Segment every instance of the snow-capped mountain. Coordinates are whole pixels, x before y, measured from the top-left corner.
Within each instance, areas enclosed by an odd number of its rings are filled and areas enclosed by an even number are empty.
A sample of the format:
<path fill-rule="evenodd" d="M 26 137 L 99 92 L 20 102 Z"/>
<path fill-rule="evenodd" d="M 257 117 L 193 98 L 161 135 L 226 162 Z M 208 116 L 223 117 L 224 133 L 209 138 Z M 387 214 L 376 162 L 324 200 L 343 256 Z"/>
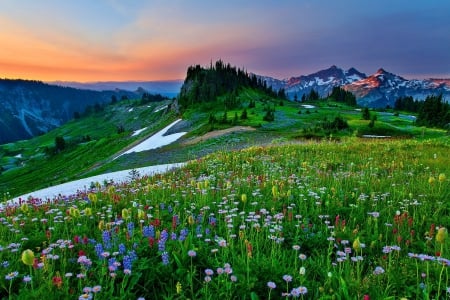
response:
<path fill-rule="evenodd" d="M 308 94 L 313 89 L 321 95 L 324 96 L 330 93 L 333 87 L 337 86 L 341 86 L 366 78 L 365 74 L 360 72 L 354 68 L 344 70 L 333 65 L 330 68 L 307 75 L 303 75 L 282 80 L 275 79 L 270 77 L 260 76 L 261 79 L 266 81 L 267 85 L 272 87 L 274 90 L 284 89 L 289 98 L 294 99 L 295 95 L 299 100 L 304 94 Z"/>
<path fill-rule="evenodd" d="M 283 88 L 290 99 L 300 99 L 305 94 L 309 94 L 312 88 L 322 96 L 328 95 L 334 87 L 339 86 L 353 93 L 356 97 L 359 105 L 373 107 L 380 107 L 393 106 L 398 97 L 405 96 L 412 96 L 414 99 L 423 100 L 428 96 L 433 95 L 443 94 L 445 100 L 450 102 L 450 79 L 442 79 L 408 80 L 402 77 L 380 69 L 373 75 L 367 76 L 354 68 L 344 70 L 335 66 L 331 66 L 330 68 L 307 75 L 303 75 L 282 80 L 278 80 L 270 77 L 260 76 L 261 79 L 266 81 L 267 85 L 276 90 Z"/>
<path fill-rule="evenodd" d="M 427 96 L 434 95 L 443 94 L 444 98 L 448 101 L 450 96 L 450 80 L 429 79 L 421 80 L 408 80 L 400 76 L 388 72 L 381 68 L 376 73 L 364 79 L 345 85 L 343 88 L 353 93 L 356 97 L 359 104 L 363 106 L 376 107 L 384 107 L 388 106 L 393 107 L 397 98 L 405 96 L 411 96 L 415 99 L 420 100 L 424 100 Z"/>

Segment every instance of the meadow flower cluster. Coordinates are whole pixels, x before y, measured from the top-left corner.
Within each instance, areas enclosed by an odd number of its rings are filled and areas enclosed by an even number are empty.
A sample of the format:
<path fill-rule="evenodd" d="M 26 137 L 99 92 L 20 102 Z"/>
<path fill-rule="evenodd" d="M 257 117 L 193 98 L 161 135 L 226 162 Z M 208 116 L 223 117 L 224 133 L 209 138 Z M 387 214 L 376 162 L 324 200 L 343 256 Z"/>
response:
<path fill-rule="evenodd" d="M 2 299 L 233 299 L 276 299 L 289 298 L 312 299 L 377 299 L 387 298 L 436 299 L 448 297 L 450 288 L 449 276 L 450 260 L 448 232 L 450 186 L 446 176 L 450 175 L 449 145 L 409 141 L 364 143 L 333 143 L 256 147 L 234 152 L 220 152 L 189 163 L 185 167 L 152 177 L 141 177 L 127 183 L 92 184 L 92 190 L 71 195 L 62 195 L 54 199 L 24 199 L 18 204 L 4 207 L 0 212 L 0 294 Z"/>

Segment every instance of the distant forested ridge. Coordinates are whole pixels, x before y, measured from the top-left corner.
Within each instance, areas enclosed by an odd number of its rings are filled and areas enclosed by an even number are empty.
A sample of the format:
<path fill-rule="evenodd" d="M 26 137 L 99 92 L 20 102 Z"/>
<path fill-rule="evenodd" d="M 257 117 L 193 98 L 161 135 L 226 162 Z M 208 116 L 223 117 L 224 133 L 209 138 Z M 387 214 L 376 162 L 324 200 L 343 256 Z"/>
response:
<path fill-rule="evenodd" d="M 253 74 L 251 75 L 244 70 L 230 65 L 230 64 L 224 64 L 222 60 L 217 60 L 215 64 L 211 63 L 208 69 L 197 65 L 188 68 L 186 77 L 179 96 L 179 104 L 184 108 L 191 107 L 200 104 L 212 104 L 217 102 L 219 97 L 227 94 L 229 96 L 225 98 L 224 103 L 227 108 L 235 107 L 239 104 L 239 100 L 236 96 L 240 89 L 247 87 L 263 91 L 271 97 L 275 97 L 285 98 L 284 88 L 275 92 L 265 81 Z"/>
<path fill-rule="evenodd" d="M 61 125 L 69 120 L 87 113 L 96 112 L 100 111 L 103 106 L 115 100 L 120 99 L 137 98 L 142 95 L 133 92 L 116 90 L 114 91 L 101 91 L 85 90 L 48 84 L 38 81 L 15 79 L 0 79 L 0 144 L 26 139 L 39 135 Z"/>

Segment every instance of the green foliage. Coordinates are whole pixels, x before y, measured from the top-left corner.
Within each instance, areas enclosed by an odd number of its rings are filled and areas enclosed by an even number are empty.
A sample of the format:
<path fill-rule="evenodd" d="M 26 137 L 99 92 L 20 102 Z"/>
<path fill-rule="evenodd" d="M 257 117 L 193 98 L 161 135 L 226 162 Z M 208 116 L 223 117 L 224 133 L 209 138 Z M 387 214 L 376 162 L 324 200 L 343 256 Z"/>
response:
<path fill-rule="evenodd" d="M 442 128 L 450 124 L 450 105 L 443 101 L 442 95 L 437 96 L 428 96 L 423 103 L 416 120 L 417 125 L 422 126 L 440 127 Z"/>
<path fill-rule="evenodd" d="M 371 119 L 371 115 L 368 107 L 364 107 L 362 110 L 362 119 L 365 120 L 369 120 Z"/>
<path fill-rule="evenodd" d="M 58 137 L 55 137 L 55 150 L 57 153 L 60 152 L 64 150 L 66 146 L 66 142 L 64 138 L 65 137 L 60 136 L 56 136 Z"/>
<path fill-rule="evenodd" d="M 340 87 L 333 87 L 332 91 L 329 97 L 333 99 L 335 101 L 344 103 L 350 106 L 357 106 L 356 97 L 350 92 L 345 90 Z"/>

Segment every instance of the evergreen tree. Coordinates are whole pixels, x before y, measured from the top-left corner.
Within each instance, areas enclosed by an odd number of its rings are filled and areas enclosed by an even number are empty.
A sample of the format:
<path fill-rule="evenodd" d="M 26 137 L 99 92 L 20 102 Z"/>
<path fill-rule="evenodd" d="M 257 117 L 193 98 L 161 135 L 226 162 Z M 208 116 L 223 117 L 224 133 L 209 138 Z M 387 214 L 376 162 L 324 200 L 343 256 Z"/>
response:
<path fill-rule="evenodd" d="M 364 107 L 362 111 L 362 119 L 365 120 L 370 120 L 371 116 L 370 112 L 368 108 L 369 107 Z"/>

